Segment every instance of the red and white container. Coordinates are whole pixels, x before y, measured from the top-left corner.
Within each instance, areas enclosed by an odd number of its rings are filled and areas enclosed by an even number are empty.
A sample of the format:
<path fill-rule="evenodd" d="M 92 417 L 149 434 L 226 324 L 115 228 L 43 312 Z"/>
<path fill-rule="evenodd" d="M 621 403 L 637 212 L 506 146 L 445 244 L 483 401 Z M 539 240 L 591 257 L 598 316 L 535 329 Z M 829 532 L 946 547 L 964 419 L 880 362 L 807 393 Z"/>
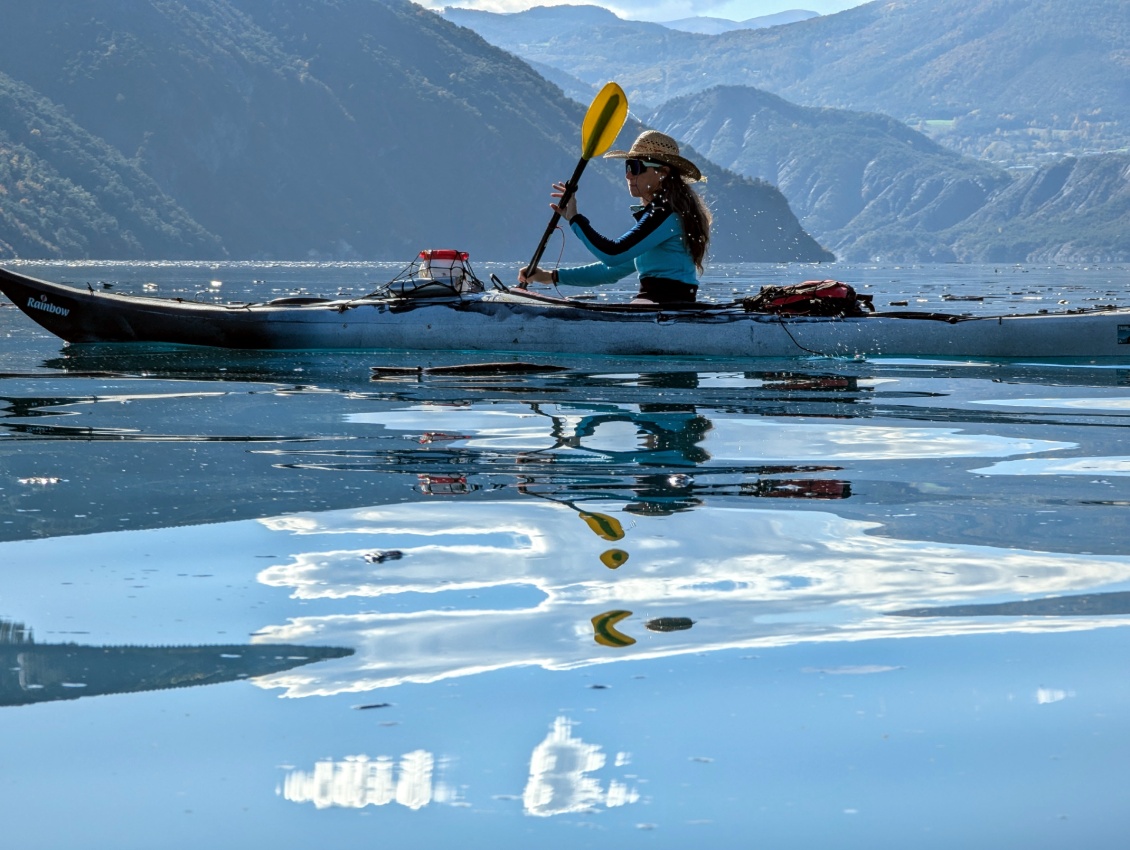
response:
<path fill-rule="evenodd" d="M 424 280 L 431 280 L 449 285 L 460 291 L 464 280 L 469 276 L 465 264 L 469 257 L 469 253 L 450 249 L 431 249 L 421 251 L 419 255 L 419 267 L 417 273 L 418 278 Z"/>

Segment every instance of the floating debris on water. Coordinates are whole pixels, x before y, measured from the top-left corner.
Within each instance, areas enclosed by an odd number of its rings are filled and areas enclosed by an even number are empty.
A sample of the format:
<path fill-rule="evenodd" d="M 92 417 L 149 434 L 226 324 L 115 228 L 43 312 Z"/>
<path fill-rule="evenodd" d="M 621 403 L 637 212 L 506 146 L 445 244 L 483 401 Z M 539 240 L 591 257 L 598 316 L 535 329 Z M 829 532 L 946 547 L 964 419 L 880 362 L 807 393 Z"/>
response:
<path fill-rule="evenodd" d="M 644 623 L 645 627 L 652 631 L 659 631 L 666 632 L 690 629 L 695 623 L 692 619 L 684 617 L 662 617 L 649 620 Z"/>
<path fill-rule="evenodd" d="M 372 563 L 383 563 L 392 560 L 400 560 L 403 556 L 403 552 L 399 550 L 388 550 L 386 551 L 380 551 L 372 553 L 367 553 L 363 556 L 365 561 Z"/>

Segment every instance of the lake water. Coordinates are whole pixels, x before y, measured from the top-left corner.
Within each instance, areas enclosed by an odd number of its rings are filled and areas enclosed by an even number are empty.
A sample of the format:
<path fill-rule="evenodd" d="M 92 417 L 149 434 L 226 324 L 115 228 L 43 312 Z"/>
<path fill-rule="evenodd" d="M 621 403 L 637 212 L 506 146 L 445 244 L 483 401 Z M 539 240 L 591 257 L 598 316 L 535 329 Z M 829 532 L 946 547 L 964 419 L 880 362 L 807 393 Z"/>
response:
<path fill-rule="evenodd" d="M 138 351 L 125 347 L 63 347 L 4 301 L 0 314 L 0 749 L 5 842 L 26 848 L 450 847 L 1123 848 L 1130 823 L 1130 525 L 1130 363 L 798 359 L 731 361 L 561 357 L 525 358 L 566 370 L 510 377 L 437 375 L 371 380 L 370 366 L 455 364 L 483 355 Z M 887 302 L 902 300 L 927 309 L 1026 311 L 1130 302 L 1127 268 L 736 266 L 716 269 L 705 292 L 723 300 L 765 284 L 836 276 Z M 30 274 L 135 292 L 240 300 L 298 292 L 362 292 L 393 276 L 399 264 L 20 264 Z M 512 279 L 513 266 L 485 264 L 476 270 Z"/>

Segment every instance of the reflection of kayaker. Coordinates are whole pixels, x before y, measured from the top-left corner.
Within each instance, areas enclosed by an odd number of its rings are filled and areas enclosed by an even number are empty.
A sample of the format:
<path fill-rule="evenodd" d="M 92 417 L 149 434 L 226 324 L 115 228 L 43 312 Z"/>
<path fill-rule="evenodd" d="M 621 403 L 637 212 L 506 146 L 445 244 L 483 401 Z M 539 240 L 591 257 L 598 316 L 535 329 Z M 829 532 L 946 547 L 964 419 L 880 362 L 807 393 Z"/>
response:
<path fill-rule="evenodd" d="M 710 454 L 700 445 L 712 427 L 710 420 L 699 413 L 693 405 L 641 404 L 637 411 L 613 406 L 602 409 L 590 407 L 585 415 L 575 417 L 559 413 L 550 413 L 535 405 L 532 409 L 552 419 L 551 435 L 555 445 L 541 452 L 570 448 L 579 449 L 602 456 L 614 462 L 644 465 L 696 465 L 710 460 Z M 636 428 L 639 443 L 629 451 L 594 447 L 585 443 L 597 437 L 599 427 L 627 422 Z"/>
<path fill-rule="evenodd" d="M 591 511 L 577 506 L 574 501 L 537 492 L 528 488 L 527 484 L 523 483 L 518 486 L 519 492 L 549 501 L 564 505 L 574 510 L 590 529 L 600 538 L 609 541 L 620 541 L 625 536 L 622 524 L 617 520 L 607 514 Z M 617 556 L 618 560 L 617 566 L 627 560 L 627 552 L 621 556 Z"/>

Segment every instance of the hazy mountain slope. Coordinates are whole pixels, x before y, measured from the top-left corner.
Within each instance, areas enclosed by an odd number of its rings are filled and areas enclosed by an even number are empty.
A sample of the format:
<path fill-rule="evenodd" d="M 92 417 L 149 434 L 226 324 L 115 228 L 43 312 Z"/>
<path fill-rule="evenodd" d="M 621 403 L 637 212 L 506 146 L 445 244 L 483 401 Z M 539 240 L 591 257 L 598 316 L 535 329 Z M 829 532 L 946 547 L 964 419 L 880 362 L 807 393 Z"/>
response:
<path fill-rule="evenodd" d="M 602 87 L 602 84 L 595 84 L 586 82 L 563 71 L 558 68 L 541 63 L 529 62 L 528 64 L 545 79 L 560 88 L 566 96 L 582 104 L 590 103 Z"/>
<path fill-rule="evenodd" d="M 221 241 L 194 221 L 158 188 L 154 181 L 112 147 L 82 130 L 52 103 L 34 93 L 27 87 L 0 73 L 0 256 L 89 256 L 94 248 L 124 259 L 157 256 L 179 259 L 222 255 Z"/>
<path fill-rule="evenodd" d="M 662 102 L 634 82 L 624 83 L 633 73 L 641 74 L 662 66 L 666 57 L 687 55 L 699 46 L 706 50 L 715 37 L 678 31 L 656 23 L 624 20 L 602 7 L 564 5 L 560 6 L 537 6 L 522 12 L 505 14 L 449 7 L 443 10 L 444 17 L 461 26 L 472 29 L 489 42 L 532 62 L 551 65 L 587 82 L 600 84 L 614 78 L 626 87 L 630 102 L 640 108 Z"/>
<path fill-rule="evenodd" d="M 1055 262 L 1125 262 L 1130 256 L 1130 154 L 1106 154 L 1097 156 L 1067 159 L 1044 167 L 1022 177 L 996 195 L 981 209 L 949 234 L 958 258 L 997 262 L 1025 260 Z"/>
<path fill-rule="evenodd" d="M 803 10 L 787 10 L 781 12 L 755 17 L 740 21 L 708 16 L 698 16 L 661 22 L 666 27 L 687 32 L 715 35 L 740 29 L 756 29 L 793 23 L 819 16 L 814 12 Z"/>
<path fill-rule="evenodd" d="M 38 4 L 21 13 L 31 37 L 2 39 L 0 62 L 25 68 L 25 79 L 65 105 L 86 128 L 135 156 L 162 187 L 223 238 L 234 256 L 396 256 L 417 249 L 424 234 L 444 242 L 500 250 L 498 232 L 518 226 L 522 216 L 500 204 L 498 226 L 487 233 L 465 207 L 498 191 L 489 169 L 457 167 L 456 160 L 496 155 L 505 131 L 518 138 L 509 155 L 521 165 L 545 164 L 547 149 L 561 147 L 560 130 L 541 131 L 532 115 L 558 128 L 569 121 L 563 109 L 546 101 L 543 83 L 527 67 L 476 39 L 449 39 L 450 29 L 432 15 L 408 3 L 251 2 L 245 12 L 238 3 L 204 0 L 188 5 L 172 2 L 103 2 L 93 5 L 73 0 L 50 4 L 58 18 L 45 18 Z M 470 84 L 489 75 L 485 98 L 494 98 L 516 120 L 504 127 L 486 125 L 480 111 L 450 90 L 454 77 Z M 13 42 L 36 42 L 22 63 Z M 522 94 L 540 93 L 523 118 Z M 50 69 L 60 66 L 68 70 L 57 79 Z M 502 189 L 513 200 L 514 183 Z"/>
<path fill-rule="evenodd" d="M 504 258 L 531 252 L 546 221 L 549 182 L 572 171 L 579 154 L 583 106 L 566 98 L 524 63 L 422 8 L 401 0 L 158 0 L 58 0 L 47 5 L 0 0 L 0 69 L 58 104 L 88 136 L 103 139 L 155 182 L 152 195 L 173 198 L 202 227 L 219 235 L 231 257 L 407 258 L 423 247 L 453 246 L 470 249 L 479 257 Z M 736 259 L 762 238 L 766 259 L 813 259 L 828 256 L 802 230 L 776 190 L 711 168 L 710 200 L 720 209 L 740 211 L 721 218 L 716 250 L 744 252 L 718 258 Z M 621 168 L 592 166 L 582 186 L 590 210 L 609 210 L 610 227 L 620 226 L 626 199 Z M 112 240 L 62 247 L 45 237 L 21 250 L 42 249 L 42 256 L 133 256 Z M 781 220 L 783 229 L 765 235 L 752 216 L 758 209 Z M 66 200 L 46 197 L 34 202 L 59 214 Z"/>
<path fill-rule="evenodd" d="M 530 13 L 494 17 L 487 39 L 528 59 L 553 65 L 585 80 L 614 76 L 639 104 L 657 104 L 721 84 L 756 86 L 802 104 L 880 112 L 913 123 L 964 153 L 1009 161 L 1049 154 L 1121 149 L 1130 144 L 1130 19 L 1125 0 L 880 0 L 842 12 L 769 29 L 735 31 L 715 36 L 673 32 L 655 39 L 645 25 L 628 22 L 569 27 L 543 25 L 543 19 Z M 486 23 L 468 23 L 487 34 Z"/>
<path fill-rule="evenodd" d="M 1006 171 L 959 156 L 887 116 L 797 106 L 767 93 L 747 87 L 718 87 L 701 94 L 672 100 L 646 118 L 650 124 L 694 145 L 713 161 L 742 174 L 766 180 L 780 188 L 805 227 L 842 259 L 868 260 L 889 240 L 898 244 L 902 259 L 953 259 L 944 231 L 979 211 L 993 192 L 1012 182 Z"/>
<path fill-rule="evenodd" d="M 477 9 L 462 9 L 452 6 L 446 7 L 439 13 L 454 24 L 471 29 L 491 42 L 525 57 L 529 51 L 537 52 L 555 41 L 574 42 L 583 38 L 596 38 L 620 43 L 627 38 L 644 36 L 659 37 L 668 33 L 668 27 L 641 20 L 625 20 L 602 6 L 565 6 L 536 6 L 521 12 L 496 12 Z"/>

